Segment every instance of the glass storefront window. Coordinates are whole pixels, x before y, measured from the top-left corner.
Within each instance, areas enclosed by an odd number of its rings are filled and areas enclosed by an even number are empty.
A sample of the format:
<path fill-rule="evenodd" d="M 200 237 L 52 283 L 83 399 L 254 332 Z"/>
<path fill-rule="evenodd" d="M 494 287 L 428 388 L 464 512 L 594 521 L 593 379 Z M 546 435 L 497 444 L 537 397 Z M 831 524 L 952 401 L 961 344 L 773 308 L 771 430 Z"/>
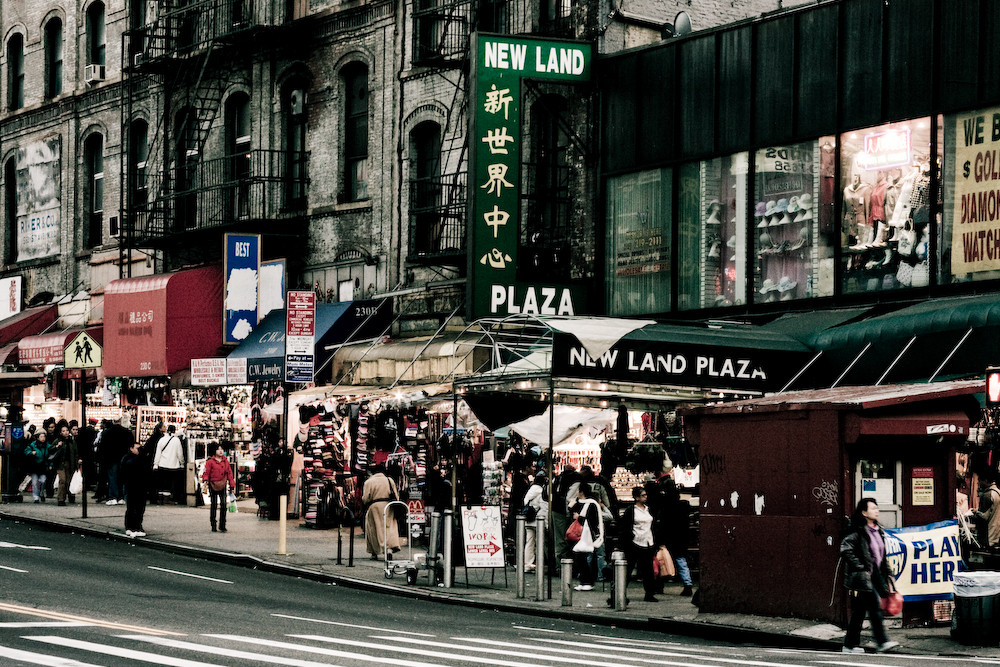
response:
<path fill-rule="evenodd" d="M 841 182 L 843 199 L 841 229 L 841 243 L 843 262 L 843 291 L 848 294 L 924 286 L 929 283 L 929 260 L 928 253 L 930 234 L 931 122 L 928 117 L 846 133 L 841 136 Z"/>
<path fill-rule="evenodd" d="M 678 308 L 682 310 L 740 305 L 747 303 L 747 187 L 748 153 L 739 153 L 731 156 L 682 166 L 679 170 L 678 227 Z"/>
<path fill-rule="evenodd" d="M 759 150 L 755 157 L 755 169 L 753 223 L 755 262 L 753 301 L 757 304 L 833 295 L 834 289 L 833 233 L 832 206 L 835 174 L 834 141 L 832 137 L 823 137 L 816 141 L 787 146 L 775 146 Z"/>
<path fill-rule="evenodd" d="M 671 308 L 670 267 L 672 209 L 671 205 L 672 173 L 670 169 L 657 169 L 609 178 L 607 182 L 607 226 L 608 232 L 607 255 L 607 309 L 610 316 L 647 315 L 668 312 Z"/>
<path fill-rule="evenodd" d="M 1000 279 L 1000 107 L 946 116 L 943 125 L 943 213 L 939 241 L 940 255 L 939 278 L 942 283 Z"/>

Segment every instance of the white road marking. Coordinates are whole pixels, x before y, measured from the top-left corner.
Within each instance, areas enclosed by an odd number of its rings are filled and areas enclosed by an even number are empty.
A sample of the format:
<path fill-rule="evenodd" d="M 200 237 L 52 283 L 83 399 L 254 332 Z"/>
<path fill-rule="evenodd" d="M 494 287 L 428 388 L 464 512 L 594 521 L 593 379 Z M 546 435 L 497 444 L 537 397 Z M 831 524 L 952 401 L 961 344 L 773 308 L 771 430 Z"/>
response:
<path fill-rule="evenodd" d="M 312 646 L 299 645 L 290 643 L 235 635 L 207 634 L 203 636 L 224 640 L 252 644 L 274 648 L 318 654 L 327 656 L 348 658 L 355 660 L 404 667 L 442 667 L 427 663 L 393 659 L 382 656 L 369 656 L 343 651 L 338 651 Z M 168 647 L 212 653 L 221 656 L 252 659 L 257 661 L 297 667 L 329 667 L 329 663 L 320 663 L 304 660 L 259 654 L 229 649 L 211 647 L 188 642 L 143 636 L 133 636 L 128 638 Z"/>
<path fill-rule="evenodd" d="M 13 659 L 21 662 L 52 667 L 101 667 L 101 666 L 65 658 L 37 653 L 6 647 L 0 646 L 0 657 Z"/>
<path fill-rule="evenodd" d="M 16 548 L 32 550 L 51 550 L 51 547 L 18 544 L 4 541 L 0 541 L 0 548 Z"/>
<path fill-rule="evenodd" d="M 327 620 L 272 613 L 271 616 L 316 623 L 370 630 L 384 632 L 391 632 L 408 635 L 424 637 L 434 637 L 434 634 L 422 633 L 398 630 L 390 628 L 382 628 L 352 624 Z"/>
<path fill-rule="evenodd" d="M 449 651 L 438 651 L 408 647 L 396 647 L 386 644 L 310 635 L 288 635 L 291 637 L 305 639 L 314 642 L 324 642 L 377 650 L 383 652 L 391 651 L 418 656 L 459 660 L 470 663 L 507 667 L 538 667 L 537 656 L 530 662 L 520 662 L 485 656 L 481 657 L 458 654 L 467 647 L 452 644 L 433 642 L 414 641 L 449 648 Z M 410 641 L 404 638 L 394 638 L 400 641 Z"/>
<path fill-rule="evenodd" d="M 159 571 L 172 574 L 216 582 L 226 584 L 232 584 L 235 582 L 210 577 L 189 573 L 152 566 L 148 566 L 148 569 Z"/>
<path fill-rule="evenodd" d="M 84 622 L 68 621 L 39 621 L 37 622 L 12 622 L 0 623 L 0 628 L 53 628 L 92 627 L 92 624 Z"/>
<path fill-rule="evenodd" d="M 541 632 L 557 634 L 565 634 L 565 632 L 552 629 L 542 628 L 538 628 L 526 626 L 521 626 L 515 625 L 511 628 L 516 629 L 537 632 Z"/>
<path fill-rule="evenodd" d="M 681 646 L 680 642 L 673 642 L 649 640 L 623 639 L 594 634 L 580 633 L 579 636 L 584 637 L 593 638 L 605 643 L 616 644 L 651 646 Z"/>
<path fill-rule="evenodd" d="M 7 566 L 4 566 L 0 565 L 0 569 L 11 571 L 19 573 L 29 573 L 27 572 L 29 571 L 20 569 Z"/>
<path fill-rule="evenodd" d="M 1000 664 L 1000 661 L 972 657 L 923 656 L 904 654 L 895 654 L 891 653 L 877 654 L 883 657 L 905 657 L 906 661 L 915 660 L 928 660 L 936 662 L 956 661 L 967 662 L 971 660 L 986 660 L 990 663 L 995 664 Z M 848 654 L 843 654 L 839 648 L 835 650 L 819 651 L 800 650 L 796 652 L 812 653 L 813 657 L 818 653 L 835 653 L 842 656 L 846 662 Z M 832 662 L 815 659 L 812 661 L 823 664 L 832 664 Z M 850 662 L 851 665 L 861 665 L 864 663 Z M 769 652 L 779 652 L 779 649 L 770 649 Z M 876 654 L 866 654 L 869 658 Z"/>
<path fill-rule="evenodd" d="M 710 654 L 714 652 L 710 649 L 690 647 L 677 643 L 658 642 L 647 640 L 637 640 L 633 641 L 623 640 L 616 642 L 608 642 L 606 637 L 602 639 L 598 646 L 621 651 L 634 652 L 653 655 L 670 655 L 663 650 Z M 580 642 L 539 638 L 535 641 L 574 646 L 578 646 Z M 619 643 L 632 644 L 628 647 L 619 646 Z M 595 637 L 593 634 L 588 636 Z"/>
<path fill-rule="evenodd" d="M 160 635 L 186 636 L 181 633 L 118 623 L 47 610 L 0 602 L 0 611 L 6 611 L 12 613 L 38 617 L 54 620 L 81 622 L 92 626 L 112 629 L 120 631 L 137 632 Z"/>
<path fill-rule="evenodd" d="M 161 665 L 168 665 L 172 667 L 223 667 L 225 666 L 177 658 L 141 651 L 54 636 L 24 636 L 25 639 L 71 648 Z"/>

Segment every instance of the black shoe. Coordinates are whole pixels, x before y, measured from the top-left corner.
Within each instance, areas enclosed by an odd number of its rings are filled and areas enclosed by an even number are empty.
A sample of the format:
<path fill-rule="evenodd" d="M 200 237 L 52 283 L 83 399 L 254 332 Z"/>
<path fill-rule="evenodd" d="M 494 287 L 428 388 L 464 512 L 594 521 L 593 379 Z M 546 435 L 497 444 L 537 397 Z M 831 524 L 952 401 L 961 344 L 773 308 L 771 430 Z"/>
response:
<path fill-rule="evenodd" d="M 647 595 L 645 596 L 644 597 L 644 601 L 647 602 L 658 602 L 658 599 L 653 595 Z"/>
<path fill-rule="evenodd" d="M 223 526 L 219 528 L 219 532 L 226 533 L 227 531 L 227 529 Z"/>
<path fill-rule="evenodd" d="M 680 595 L 683 596 L 688 597 L 692 596 L 693 592 L 692 586 L 685 585 Z"/>
<path fill-rule="evenodd" d="M 217 532 L 217 528 L 214 526 L 211 527 L 211 532 Z"/>
<path fill-rule="evenodd" d="M 57 506 L 66 506 L 67 503 L 64 501 L 58 501 L 57 504 Z"/>

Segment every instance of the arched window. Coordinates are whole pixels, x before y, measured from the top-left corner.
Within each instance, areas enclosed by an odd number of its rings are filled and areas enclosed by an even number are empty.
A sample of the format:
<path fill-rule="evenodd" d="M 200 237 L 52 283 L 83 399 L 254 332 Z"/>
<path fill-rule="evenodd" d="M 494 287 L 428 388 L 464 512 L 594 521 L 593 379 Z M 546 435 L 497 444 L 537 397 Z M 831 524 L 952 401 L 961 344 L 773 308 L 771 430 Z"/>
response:
<path fill-rule="evenodd" d="M 58 18 L 53 18 L 46 23 L 44 33 L 45 63 L 45 97 L 50 100 L 62 93 L 63 87 L 63 36 L 62 21 Z"/>
<path fill-rule="evenodd" d="M 144 207 L 148 202 L 147 164 L 148 154 L 148 125 L 145 121 L 140 119 L 133 122 L 129 129 L 128 162 L 129 168 L 127 176 L 129 180 L 128 184 L 129 202 L 131 207 Z"/>
<path fill-rule="evenodd" d="M 441 205 L 442 192 L 441 173 L 441 129 L 438 123 L 431 121 L 424 121 L 416 126 L 410 133 L 410 191 L 411 249 L 417 255 L 438 253 L 443 248 L 442 237 L 446 224 Z"/>
<path fill-rule="evenodd" d="M 175 172 L 173 176 L 175 193 L 175 212 L 174 227 L 177 232 L 193 228 L 197 225 L 198 211 L 198 200 L 196 188 L 198 181 L 198 170 L 199 156 L 197 140 L 197 115 L 189 109 L 182 109 L 175 117 L 174 133 L 175 147 Z"/>
<path fill-rule="evenodd" d="M 24 79 L 25 75 L 24 52 L 24 44 L 23 35 L 15 34 L 9 38 L 6 51 L 7 61 L 7 83 L 8 89 L 7 104 L 8 110 L 16 110 L 24 107 Z"/>
<path fill-rule="evenodd" d="M 228 177 L 231 182 L 230 213 L 237 218 L 247 218 L 250 213 L 250 179 L 252 169 L 250 106 L 249 97 L 243 93 L 231 95 L 226 104 L 226 140 L 229 169 Z"/>
<path fill-rule="evenodd" d="M 18 247 L 17 203 L 16 198 L 17 191 L 16 176 L 16 161 L 14 157 L 10 157 L 4 164 L 3 176 L 4 180 L 4 209 L 5 217 L 4 222 L 7 233 L 5 259 L 7 263 L 17 263 Z"/>
<path fill-rule="evenodd" d="M 306 125 L 306 90 L 300 81 L 289 85 L 283 98 L 283 105 L 285 120 L 285 142 L 284 175 L 286 183 L 284 207 L 289 208 L 301 208 L 305 203 L 307 179 Z"/>
<path fill-rule="evenodd" d="M 87 223 L 84 231 L 85 235 L 84 241 L 87 247 L 92 248 L 100 245 L 103 241 L 103 206 L 104 192 L 103 137 L 96 133 L 87 138 L 84 145 L 84 157 L 85 179 L 84 200 L 87 217 Z"/>
<path fill-rule="evenodd" d="M 545 277 L 549 280 L 569 279 L 570 199 L 569 190 L 570 170 L 567 159 L 569 137 L 565 130 L 566 100 L 556 96 L 547 96 L 531 106 L 530 117 L 529 161 L 525 164 L 527 192 L 523 196 L 524 224 L 521 240 L 525 261 L 519 263 L 519 271 L 525 279 Z"/>
<path fill-rule="evenodd" d="M 86 64 L 91 65 L 106 66 L 105 18 L 105 5 L 100 2 L 95 2 L 87 9 L 86 20 Z"/>
<path fill-rule="evenodd" d="M 343 69 L 342 74 L 345 96 L 345 118 L 343 147 L 344 183 L 343 200 L 348 201 L 359 201 L 368 199 L 368 112 L 369 108 L 368 69 L 363 63 L 351 63 Z"/>

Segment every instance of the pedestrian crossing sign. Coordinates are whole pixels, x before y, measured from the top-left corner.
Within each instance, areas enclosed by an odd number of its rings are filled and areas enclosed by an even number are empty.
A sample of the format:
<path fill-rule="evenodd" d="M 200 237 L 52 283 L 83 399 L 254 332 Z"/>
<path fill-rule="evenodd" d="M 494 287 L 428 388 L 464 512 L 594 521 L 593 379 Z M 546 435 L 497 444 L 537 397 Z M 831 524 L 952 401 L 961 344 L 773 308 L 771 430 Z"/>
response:
<path fill-rule="evenodd" d="M 81 369 L 98 368 L 102 366 L 103 349 L 87 332 L 81 332 L 71 340 L 64 350 L 64 369 Z"/>

